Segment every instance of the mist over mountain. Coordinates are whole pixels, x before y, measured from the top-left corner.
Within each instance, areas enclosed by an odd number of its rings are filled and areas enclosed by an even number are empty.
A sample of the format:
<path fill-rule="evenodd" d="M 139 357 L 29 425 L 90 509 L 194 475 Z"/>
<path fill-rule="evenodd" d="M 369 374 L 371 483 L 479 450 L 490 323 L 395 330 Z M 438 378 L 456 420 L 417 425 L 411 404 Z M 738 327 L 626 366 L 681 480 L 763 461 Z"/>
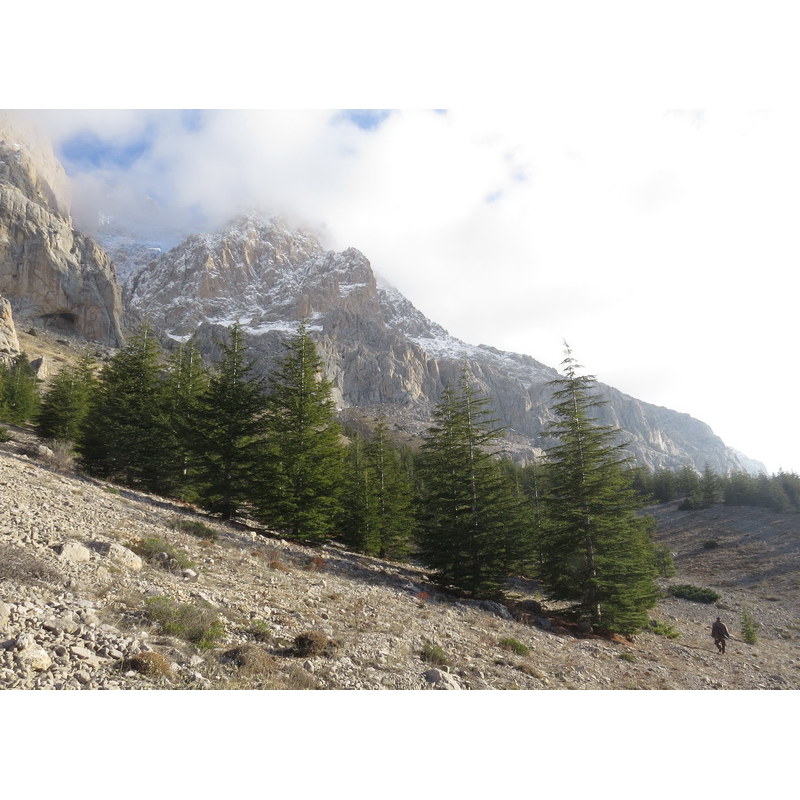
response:
<path fill-rule="evenodd" d="M 338 252 L 326 250 L 309 230 L 293 230 L 278 217 L 253 213 L 239 217 L 215 233 L 189 236 L 183 243 L 131 272 L 124 288 L 125 306 L 176 341 L 196 333 L 203 349 L 210 353 L 223 328 L 238 321 L 248 335 L 251 348 L 267 373 L 282 351 L 282 344 L 303 319 L 316 339 L 343 416 L 359 411 L 368 416 L 385 413 L 398 428 L 414 436 L 423 432 L 443 389 L 466 368 L 478 389 L 492 398 L 497 417 L 510 428 L 507 448 L 512 455 L 526 460 L 542 454 L 542 431 L 550 420 L 551 389 L 547 384 L 559 376 L 556 370 L 527 355 L 505 352 L 485 344 L 473 345 L 459 340 L 418 311 L 406 297 L 375 274 L 366 256 L 354 247 Z M 764 469 L 728 448 L 707 425 L 692 417 L 639 401 L 608 386 L 600 385 L 607 404 L 600 413 L 600 422 L 621 428 L 637 461 L 654 468 L 675 467 L 687 463 L 701 470 L 707 465 L 718 471 Z"/>
<path fill-rule="evenodd" d="M 547 384 L 559 376 L 556 370 L 528 355 L 506 352 L 485 344 L 475 345 L 459 340 L 415 308 L 412 302 L 374 272 L 368 258 L 354 246 L 339 252 L 325 249 L 313 232 L 293 227 L 277 217 L 254 212 L 238 217 L 215 232 L 192 234 L 164 253 L 161 235 L 126 231 L 123 223 L 112 219 L 96 227 L 95 240 L 74 229 L 63 190 L 63 172 L 49 149 L 31 146 L 17 132 L 0 134 L 0 294 L 9 301 L 13 319 L 117 347 L 137 322 L 146 319 L 169 341 L 182 341 L 195 333 L 202 351 L 213 356 L 226 327 L 239 320 L 263 372 L 268 372 L 301 321 L 305 321 L 318 345 L 343 419 L 368 420 L 383 412 L 395 428 L 415 438 L 425 430 L 443 389 L 466 369 L 478 390 L 491 397 L 498 420 L 508 427 L 507 450 L 513 457 L 527 460 L 541 455 L 547 444 L 541 433 L 550 420 L 551 389 Z M 601 384 L 607 403 L 600 414 L 600 423 L 620 427 L 637 462 L 656 468 L 689 464 L 701 471 L 707 465 L 720 472 L 763 470 L 763 465 L 732 450 L 704 423 L 684 414 L 643 402 Z M 4 323 L 5 341 L 13 342 L 13 322 Z"/>

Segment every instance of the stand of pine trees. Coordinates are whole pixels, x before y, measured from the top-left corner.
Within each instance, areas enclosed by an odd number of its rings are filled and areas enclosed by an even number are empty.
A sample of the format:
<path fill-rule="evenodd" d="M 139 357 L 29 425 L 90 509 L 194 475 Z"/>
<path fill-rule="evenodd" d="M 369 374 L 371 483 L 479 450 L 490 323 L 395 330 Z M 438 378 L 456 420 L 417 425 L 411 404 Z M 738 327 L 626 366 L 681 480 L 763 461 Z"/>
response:
<path fill-rule="evenodd" d="M 647 623 L 647 611 L 656 601 L 655 575 L 668 569 L 653 543 L 647 522 L 636 514 L 643 494 L 685 492 L 701 502 L 744 502 L 754 487 L 740 476 L 720 478 L 708 470 L 701 476 L 689 468 L 675 473 L 630 469 L 614 430 L 598 425 L 591 412 L 599 405 L 592 376 L 581 376 L 568 350 L 563 378 L 554 382 L 553 421 L 547 434 L 555 442 L 544 461 L 521 467 L 498 457 L 503 432 L 491 415 L 488 398 L 477 395 L 465 370 L 457 384 L 445 388 L 419 453 L 398 449 L 383 418 L 367 436 L 344 435 L 337 421 L 331 383 L 322 376 L 322 364 L 306 325 L 301 325 L 271 375 L 265 380 L 249 355 L 244 331 L 238 324 L 229 329 L 217 364 L 206 365 L 191 340 L 166 356 L 145 324 L 99 372 L 87 356 L 52 379 L 40 403 L 35 375 L 24 355 L 0 371 L 0 420 L 35 420 L 39 436 L 73 442 L 87 472 L 145 490 L 189 500 L 228 520 L 246 513 L 290 537 L 312 544 L 338 537 L 360 552 L 387 558 L 419 557 L 442 587 L 476 598 L 503 599 L 511 571 L 537 578 L 550 598 L 569 603 L 573 612 L 601 629 L 629 633 Z M 800 496 L 797 476 L 787 476 L 771 494 L 792 503 Z"/>

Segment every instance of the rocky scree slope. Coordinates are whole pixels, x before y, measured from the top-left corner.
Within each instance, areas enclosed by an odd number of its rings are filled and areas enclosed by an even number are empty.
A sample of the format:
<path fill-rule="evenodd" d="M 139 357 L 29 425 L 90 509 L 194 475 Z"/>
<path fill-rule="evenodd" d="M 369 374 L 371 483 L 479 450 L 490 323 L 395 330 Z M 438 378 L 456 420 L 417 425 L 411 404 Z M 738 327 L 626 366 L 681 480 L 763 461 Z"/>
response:
<path fill-rule="evenodd" d="M 542 430 L 550 420 L 551 390 L 546 384 L 557 377 L 557 372 L 529 356 L 464 343 L 424 316 L 402 294 L 376 276 L 368 259 L 353 247 L 339 253 L 325 250 L 310 231 L 290 230 L 282 220 L 254 213 L 240 217 L 218 233 L 194 236 L 132 273 L 123 290 L 127 307 L 173 339 L 182 340 L 196 331 L 202 350 L 213 355 L 224 327 L 238 320 L 244 328 L 253 351 L 268 371 L 300 321 L 305 319 L 316 340 L 339 407 L 369 414 L 385 413 L 398 429 L 418 436 L 430 422 L 432 410 L 447 383 L 458 379 L 465 365 L 476 388 L 492 398 L 499 419 L 510 428 L 506 450 L 522 459 L 542 455 Z M 601 423 L 623 428 L 631 442 L 630 449 L 639 462 L 654 467 L 676 467 L 688 462 L 701 470 L 707 464 L 721 473 L 743 468 L 743 463 L 705 424 L 688 416 L 636 400 L 607 386 L 600 386 L 610 404 L 601 412 Z"/>
<path fill-rule="evenodd" d="M 361 556 L 333 544 L 312 549 L 239 524 L 224 524 L 201 516 L 192 508 L 60 471 L 58 457 L 17 428 L 12 441 L 0 445 L 0 688 L 11 689 L 473 689 L 800 689 L 800 606 L 796 587 L 766 598 L 764 588 L 732 583 L 711 562 L 703 565 L 705 582 L 722 593 L 725 610 L 666 597 L 652 615 L 681 634 L 677 640 L 643 632 L 632 642 L 577 635 L 560 623 L 556 609 L 543 608 L 535 585 L 520 578 L 512 579 L 512 597 L 506 605 L 465 601 L 437 592 L 418 566 Z M 736 621 L 746 607 L 761 625 L 757 646 L 732 642 L 726 656 L 717 655 L 707 632 L 712 618 L 721 613 L 737 636 Z M 695 575 L 701 561 L 688 541 L 677 543 L 680 572 L 671 584 Z M 797 560 L 797 546 L 777 558 Z M 208 637 L 189 635 L 192 624 Z"/>

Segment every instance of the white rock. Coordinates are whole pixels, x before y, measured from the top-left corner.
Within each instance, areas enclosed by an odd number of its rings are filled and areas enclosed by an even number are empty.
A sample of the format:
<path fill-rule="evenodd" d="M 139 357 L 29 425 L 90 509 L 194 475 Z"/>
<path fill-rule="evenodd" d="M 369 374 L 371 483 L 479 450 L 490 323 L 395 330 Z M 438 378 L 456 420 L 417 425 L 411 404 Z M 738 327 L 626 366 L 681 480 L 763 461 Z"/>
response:
<path fill-rule="evenodd" d="M 89 549 L 83 545 L 75 541 L 69 541 L 61 544 L 59 555 L 62 560 L 73 562 L 88 562 L 91 557 L 91 553 Z"/>

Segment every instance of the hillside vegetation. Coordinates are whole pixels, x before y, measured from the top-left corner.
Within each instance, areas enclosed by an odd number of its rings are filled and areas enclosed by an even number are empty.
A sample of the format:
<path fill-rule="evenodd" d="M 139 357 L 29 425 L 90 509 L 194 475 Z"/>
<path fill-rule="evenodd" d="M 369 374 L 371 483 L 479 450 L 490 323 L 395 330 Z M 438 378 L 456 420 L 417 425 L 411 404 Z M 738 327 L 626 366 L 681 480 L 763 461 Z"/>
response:
<path fill-rule="evenodd" d="M 698 511 L 678 511 L 674 502 L 651 510 L 659 519 L 658 539 L 673 551 L 677 574 L 658 583 L 665 594 L 651 612 L 653 627 L 630 640 L 584 635 L 560 617 L 557 606 L 543 607 L 538 585 L 513 576 L 506 604 L 459 599 L 436 590 L 420 566 L 353 553 L 334 542 L 311 548 L 241 523 L 221 523 L 187 506 L 55 469 L 54 456 L 38 447 L 32 436 L 12 427 L 12 439 L 0 447 L 0 688 L 83 688 L 458 689 L 779 689 L 800 689 L 800 516 L 763 510 L 715 507 Z M 667 587 L 679 583 L 715 589 L 721 599 L 711 606 L 668 595 Z M 709 632 L 710 623 L 720 614 L 735 637 L 724 656 L 716 654 Z M 757 644 L 744 644 L 739 628 L 746 613 L 757 626 Z"/>

